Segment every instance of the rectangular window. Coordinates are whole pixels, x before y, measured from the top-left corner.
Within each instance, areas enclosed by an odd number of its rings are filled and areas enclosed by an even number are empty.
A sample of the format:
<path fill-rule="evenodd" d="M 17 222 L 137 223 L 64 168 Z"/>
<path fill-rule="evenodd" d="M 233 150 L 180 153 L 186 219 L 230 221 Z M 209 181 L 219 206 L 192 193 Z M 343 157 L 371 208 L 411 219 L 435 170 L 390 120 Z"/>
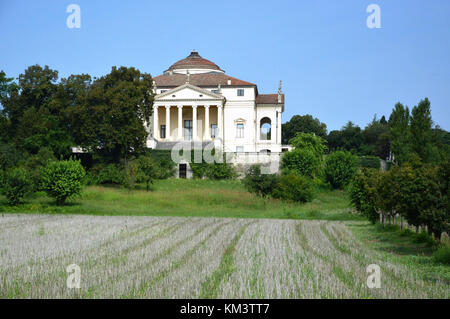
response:
<path fill-rule="evenodd" d="M 161 94 L 167 91 L 168 90 L 161 90 L 160 93 Z"/>
<path fill-rule="evenodd" d="M 243 153 L 244 151 L 244 147 L 242 146 L 237 146 L 236 148 L 236 152 L 239 153 Z"/>
<path fill-rule="evenodd" d="M 238 89 L 237 92 L 237 96 L 244 96 L 244 89 Z"/>
<path fill-rule="evenodd" d="M 160 138 L 166 138 L 166 125 L 161 125 L 160 128 Z"/>
<path fill-rule="evenodd" d="M 239 138 L 244 138 L 244 124 L 237 124 L 237 128 L 236 137 Z"/>
<path fill-rule="evenodd" d="M 184 120 L 184 139 L 187 140 L 192 140 L 193 134 L 193 121 L 191 120 Z"/>
<path fill-rule="evenodd" d="M 218 89 L 215 89 L 211 90 L 212 93 L 219 94 L 219 90 Z"/>
<path fill-rule="evenodd" d="M 218 137 L 218 128 L 217 124 L 211 124 L 211 138 L 215 138 Z"/>

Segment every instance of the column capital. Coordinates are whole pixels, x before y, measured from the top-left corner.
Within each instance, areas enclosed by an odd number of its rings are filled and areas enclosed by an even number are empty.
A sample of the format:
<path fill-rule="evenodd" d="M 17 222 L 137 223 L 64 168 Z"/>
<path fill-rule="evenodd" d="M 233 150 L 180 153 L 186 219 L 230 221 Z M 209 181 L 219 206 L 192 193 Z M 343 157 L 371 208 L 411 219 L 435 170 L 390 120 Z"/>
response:
<path fill-rule="evenodd" d="M 177 105 L 177 108 L 182 109 L 183 107 L 183 105 Z"/>
<path fill-rule="evenodd" d="M 204 108 L 208 108 L 209 110 L 210 106 L 211 105 L 204 105 Z"/>
<path fill-rule="evenodd" d="M 168 109 L 172 106 L 169 105 L 165 105 L 165 108 Z"/>
<path fill-rule="evenodd" d="M 196 109 L 198 106 L 199 105 L 191 105 L 193 106 L 191 107 Z"/>

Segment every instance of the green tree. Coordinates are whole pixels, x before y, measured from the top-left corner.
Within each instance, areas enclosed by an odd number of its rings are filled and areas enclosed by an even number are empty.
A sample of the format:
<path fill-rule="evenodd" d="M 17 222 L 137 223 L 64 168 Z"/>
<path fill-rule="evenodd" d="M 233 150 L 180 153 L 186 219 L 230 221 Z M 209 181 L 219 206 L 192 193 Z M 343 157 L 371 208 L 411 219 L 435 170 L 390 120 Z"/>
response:
<path fill-rule="evenodd" d="M 294 148 L 299 149 L 311 149 L 318 158 L 322 158 L 325 153 L 327 149 L 326 145 L 326 140 L 312 133 L 297 133 L 295 137 L 290 140 L 289 142 Z"/>
<path fill-rule="evenodd" d="M 311 178 L 319 177 L 322 173 L 322 159 L 318 157 L 312 148 L 303 148 L 297 149 L 297 148 L 283 154 L 282 159 L 281 168 L 284 170 L 288 170 L 296 172 L 298 174 Z"/>
<path fill-rule="evenodd" d="M 85 171 L 80 161 L 71 159 L 64 161 L 53 161 L 47 164 L 43 170 L 42 168 L 41 179 L 41 187 L 49 196 L 55 198 L 58 205 L 64 205 L 67 198 L 79 194 L 82 189 L 82 182 L 85 175 Z"/>
<path fill-rule="evenodd" d="M 282 125 L 282 140 L 283 144 L 288 144 L 291 139 L 295 137 L 297 133 L 313 133 L 319 137 L 326 138 L 327 134 L 327 127 L 325 123 L 320 122 L 317 118 L 314 118 L 308 114 L 303 116 L 299 115 L 294 115 L 289 121 Z"/>
<path fill-rule="evenodd" d="M 86 105 L 75 112 L 77 118 L 86 119 L 80 123 L 79 135 L 77 139 L 82 147 L 91 152 L 96 153 L 117 163 L 122 159 L 142 153 L 145 148 L 145 142 L 148 135 L 143 123 L 148 122 L 152 112 L 153 95 L 152 90 L 152 79 L 150 75 L 133 68 L 122 67 L 118 68 L 113 67 L 111 73 L 94 81 L 89 91 Z"/>
<path fill-rule="evenodd" d="M 361 147 L 361 151 L 362 155 L 370 155 L 377 156 L 385 160 L 389 155 L 389 141 L 388 137 L 389 131 L 389 127 L 385 119 L 383 120 L 377 120 L 376 114 L 371 123 L 368 124 L 362 132 L 363 138 L 363 144 Z"/>
<path fill-rule="evenodd" d="M 362 132 L 360 127 L 350 121 L 339 131 L 331 131 L 327 138 L 328 146 L 330 151 L 342 150 L 346 150 L 351 152 L 355 154 L 360 153 L 361 147 L 363 143 L 363 137 Z"/>
<path fill-rule="evenodd" d="M 362 168 L 354 177 L 352 181 L 351 185 L 349 189 L 350 199 L 356 210 L 366 217 L 374 224 L 375 224 L 378 219 L 379 215 L 377 208 L 378 195 L 377 190 L 377 186 L 381 177 L 381 174 L 379 170 L 368 168 Z"/>
<path fill-rule="evenodd" d="M 358 165 L 358 158 L 354 155 L 347 151 L 336 151 L 327 156 L 325 163 L 325 177 L 327 181 L 331 184 L 333 188 L 339 188 L 341 189 L 347 186 L 351 181 L 357 171 Z"/>
<path fill-rule="evenodd" d="M 395 157 L 396 161 L 400 164 L 406 162 L 410 158 L 411 148 L 411 140 L 410 119 L 409 108 L 406 106 L 405 108 L 401 103 L 397 103 L 391 114 L 389 119 L 390 131 L 390 142 L 391 150 Z"/>
<path fill-rule="evenodd" d="M 153 180 L 157 178 L 158 172 L 157 164 L 155 162 L 151 157 L 147 156 L 140 156 L 138 159 L 139 168 L 142 174 L 143 179 L 146 184 L 146 189 L 148 193 L 149 189 L 149 185 L 153 182 Z"/>
<path fill-rule="evenodd" d="M 411 140 L 411 147 L 412 151 L 416 153 L 421 158 L 423 162 L 428 163 L 433 161 L 433 155 L 437 155 L 437 149 L 433 146 L 432 141 L 432 131 L 433 121 L 432 121 L 430 104 L 429 100 L 426 98 L 420 101 L 419 104 L 412 109 L 410 122 Z"/>
<path fill-rule="evenodd" d="M 21 200 L 30 189 L 29 176 L 27 171 L 23 168 L 19 168 L 15 167 L 10 169 L 6 171 L 3 177 L 3 184 L 1 189 L 7 200 L 10 205 L 18 205 Z"/>

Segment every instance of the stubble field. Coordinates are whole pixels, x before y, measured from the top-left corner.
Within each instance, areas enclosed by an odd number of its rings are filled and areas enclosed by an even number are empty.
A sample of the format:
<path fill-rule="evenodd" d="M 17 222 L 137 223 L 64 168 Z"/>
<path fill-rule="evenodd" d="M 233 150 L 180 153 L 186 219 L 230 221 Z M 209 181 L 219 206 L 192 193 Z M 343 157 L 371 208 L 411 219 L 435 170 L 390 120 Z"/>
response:
<path fill-rule="evenodd" d="M 399 263 L 393 263 L 391 259 L 355 237 L 345 222 L 327 221 L 262 219 L 158 217 L 144 216 L 140 217 L 110 216 L 6 214 L 0 218 L 0 298 L 446 298 L 450 297 L 449 282 L 438 277 L 428 280 L 415 268 Z M 368 289 L 366 267 L 371 264 L 378 264 L 381 270 L 381 288 Z M 81 269 L 80 288 L 68 289 L 66 266 L 77 264 Z"/>

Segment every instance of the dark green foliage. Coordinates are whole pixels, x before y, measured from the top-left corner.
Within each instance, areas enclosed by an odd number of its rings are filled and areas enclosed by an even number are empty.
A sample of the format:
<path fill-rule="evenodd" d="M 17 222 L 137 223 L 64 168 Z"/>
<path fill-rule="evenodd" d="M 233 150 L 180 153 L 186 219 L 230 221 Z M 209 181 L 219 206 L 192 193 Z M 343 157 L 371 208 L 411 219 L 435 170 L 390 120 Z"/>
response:
<path fill-rule="evenodd" d="M 358 166 L 362 168 L 369 168 L 380 169 L 381 165 L 380 158 L 375 156 L 360 156 L 358 159 Z"/>
<path fill-rule="evenodd" d="M 63 205 L 67 198 L 79 194 L 82 189 L 82 183 L 85 176 L 85 171 L 80 162 L 75 160 L 70 159 L 65 161 L 55 161 L 48 163 L 42 171 L 41 179 L 42 181 L 42 189 L 51 197 L 55 198 L 58 205 Z"/>
<path fill-rule="evenodd" d="M 327 156 L 325 163 L 325 176 L 327 181 L 331 184 L 333 188 L 338 188 L 342 189 L 348 185 L 357 171 L 357 157 L 349 152 L 345 151 L 337 151 Z"/>
<path fill-rule="evenodd" d="M 308 202 L 312 200 L 314 192 L 312 183 L 310 179 L 304 176 L 299 175 L 293 172 L 287 172 L 282 175 L 276 187 L 272 193 L 272 197 L 297 202 Z"/>
<path fill-rule="evenodd" d="M 363 142 L 363 137 L 362 132 L 360 127 L 350 121 L 339 131 L 331 131 L 327 138 L 328 143 L 328 147 L 330 151 L 341 150 L 339 149 L 347 150 L 353 153 L 359 153 L 360 149 Z"/>
<path fill-rule="evenodd" d="M 35 191 L 39 191 L 41 184 L 41 172 L 42 168 L 46 166 L 50 162 L 57 160 L 50 148 L 43 147 L 39 150 L 37 154 L 29 156 L 24 162 L 24 166 L 28 171 L 30 175 L 30 182 L 32 186 Z"/>
<path fill-rule="evenodd" d="M 0 143 L 0 168 L 1 170 L 5 170 L 14 166 L 16 166 L 19 161 L 23 158 L 23 154 L 20 153 L 14 146 L 10 144 Z"/>
<path fill-rule="evenodd" d="M 450 265 L 450 246 L 440 246 L 433 254 L 432 258 L 435 263 L 439 263 L 447 265 Z"/>
<path fill-rule="evenodd" d="M 433 158 L 438 154 L 436 147 L 432 143 L 432 128 L 433 122 L 431 116 L 430 101 L 426 98 L 420 101 L 418 105 L 413 108 L 411 114 L 410 126 L 411 136 L 411 150 L 417 154 L 421 159 L 425 163 L 429 163 L 434 161 Z"/>
<path fill-rule="evenodd" d="M 349 188 L 349 193 L 351 202 L 355 207 L 357 211 L 368 218 L 368 220 L 374 223 L 378 220 L 379 215 L 376 209 L 377 196 L 376 189 L 378 182 L 381 176 L 381 172 L 379 170 L 363 168 L 355 175 Z"/>
<path fill-rule="evenodd" d="M 322 123 L 317 119 L 308 114 L 303 116 L 299 115 L 294 115 L 289 121 L 282 125 L 282 144 L 288 144 L 291 139 L 296 136 L 297 133 L 313 133 L 318 136 L 324 138 L 327 136 L 327 128 L 326 124 Z"/>
<path fill-rule="evenodd" d="M 261 169 L 260 165 L 252 165 L 248 170 L 246 176 L 242 181 L 244 185 L 249 192 L 257 194 L 258 196 L 265 197 L 269 196 L 277 186 L 279 181 L 279 176 L 272 174 L 261 174 Z"/>
<path fill-rule="evenodd" d="M 23 168 L 11 168 L 4 173 L 2 179 L 2 185 L 1 189 L 7 200 L 10 205 L 18 205 L 27 192 L 31 189 L 30 178 L 28 172 Z"/>
<path fill-rule="evenodd" d="M 125 177 L 125 171 L 123 165 L 119 164 L 109 164 L 107 165 L 99 165 L 93 168 L 92 171 L 93 175 L 96 176 L 96 184 L 108 184 L 123 185 Z"/>
<path fill-rule="evenodd" d="M 118 163 L 122 160 L 142 153 L 145 148 L 145 142 L 148 134 L 144 126 L 144 121 L 148 122 L 152 112 L 153 95 L 152 90 L 152 80 L 150 75 L 133 68 L 120 67 L 120 68 L 113 67 L 110 73 L 94 81 L 89 90 L 85 105 L 81 105 L 72 112 L 79 124 L 77 139 L 78 144 L 91 152 L 97 153 L 106 160 Z"/>

